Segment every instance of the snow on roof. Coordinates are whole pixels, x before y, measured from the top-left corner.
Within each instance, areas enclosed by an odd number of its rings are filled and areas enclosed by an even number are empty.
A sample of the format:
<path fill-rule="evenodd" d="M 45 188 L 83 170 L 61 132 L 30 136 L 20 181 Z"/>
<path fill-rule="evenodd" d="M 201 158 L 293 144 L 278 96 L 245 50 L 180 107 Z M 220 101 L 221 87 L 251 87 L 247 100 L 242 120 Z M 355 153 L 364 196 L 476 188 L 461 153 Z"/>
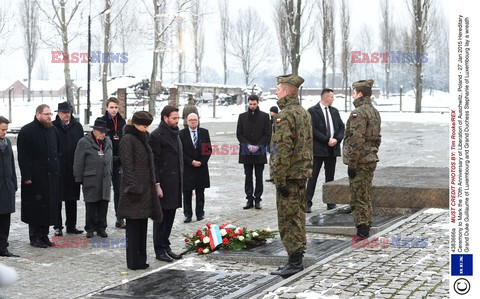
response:
<path fill-rule="evenodd" d="M 15 80 L 0 80 L 0 91 L 2 91 L 6 90 L 17 81 Z"/>
<path fill-rule="evenodd" d="M 31 80 L 31 91 L 57 91 L 63 88 L 65 84 L 65 80 Z"/>

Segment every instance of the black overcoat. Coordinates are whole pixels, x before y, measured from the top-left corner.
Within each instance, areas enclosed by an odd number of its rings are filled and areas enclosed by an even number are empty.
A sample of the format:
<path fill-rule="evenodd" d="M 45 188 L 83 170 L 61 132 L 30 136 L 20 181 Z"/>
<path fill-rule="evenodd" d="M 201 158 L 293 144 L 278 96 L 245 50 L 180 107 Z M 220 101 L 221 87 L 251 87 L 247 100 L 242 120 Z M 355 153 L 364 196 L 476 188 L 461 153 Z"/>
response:
<path fill-rule="evenodd" d="M 60 164 L 59 197 L 60 201 L 72 201 L 79 200 L 80 196 L 80 184 L 76 183 L 73 174 L 74 155 L 78 141 L 84 136 L 84 131 L 82 125 L 73 117 L 68 125 L 63 125 L 57 114 L 57 116 L 53 123 L 59 134 L 59 147 L 60 153 L 59 158 Z"/>
<path fill-rule="evenodd" d="M 35 118 L 32 122 L 22 127 L 18 135 L 17 143 L 18 159 L 21 175 L 21 220 L 26 223 L 38 225 L 52 225 L 57 223 L 58 209 L 58 189 L 60 168 L 59 165 L 59 141 L 58 132 L 53 126 L 45 127 Z M 31 180 L 32 184 L 28 185 L 24 184 L 26 180 Z"/>
<path fill-rule="evenodd" d="M 133 126 L 127 124 L 124 130 L 125 134 L 120 143 L 119 152 L 122 163 L 123 174 L 122 178 L 120 198 L 118 206 L 118 216 L 128 219 L 142 219 L 151 218 L 156 221 L 162 221 L 162 213 L 155 186 L 155 170 L 153 154 L 148 142 L 148 133 L 142 133 Z"/>
<path fill-rule="evenodd" d="M 7 214 L 15 212 L 15 193 L 17 189 L 17 180 L 14 161 L 14 156 L 11 143 L 9 139 L 5 137 L 7 143 L 7 147 L 2 152 L 0 149 L 0 214 Z"/>
<path fill-rule="evenodd" d="M 176 209 L 182 207 L 183 162 L 182 145 L 178 133 L 178 128 L 171 128 L 162 120 L 158 128 L 152 132 L 149 139 L 149 143 L 154 155 L 156 182 L 160 183 L 164 196 L 160 201 L 162 209 Z"/>
<path fill-rule="evenodd" d="M 208 161 L 211 155 L 211 143 L 208 130 L 203 128 L 196 128 L 198 139 L 196 148 L 194 147 L 189 128 L 180 130 L 179 135 L 182 142 L 183 148 L 184 171 L 183 176 L 183 190 L 193 190 L 196 188 L 210 188 L 210 183 L 208 165 Z M 199 167 L 192 167 L 192 160 L 200 161 L 203 164 Z"/>
<path fill-rule="evenodd" d="M 313 140 L 313 155 L 315 156 L 324 157 L 329 156 L 329 148 L 328 144 L 329 138 L 327 135 L 327 130 L 325 118 L 321 107 L 318 102 L 316 105 L 308 109 L 308 111 L 311 115 L 312 122 Z M 345 130 L 345 126 L 340 116 L 339 111 L 335 107 L 329 106 L 329 112 L 332 118 L 334 133 L 333 138 L 338 141 L 336 145 L 333 149 L 333 156 L 341 156 L 341 149 L 340 145 L 343 139 Z"/>
<path fill-rule="evenodd" d="M 270 142 L 272 129 L 268 113 L 260 111 L 258 107 L 253 114 L 251 110 L 250 110 L 239 115 L 236 134 L 237 138 L 240 143 L 239 156 L 239 163 L 244 164 L 266 164 L 267 162 L 266 154 Z M 247 146 L 250 145 L 256 145 L 261 147 L 257 152 L 253 153 L 249 152 Z"/>

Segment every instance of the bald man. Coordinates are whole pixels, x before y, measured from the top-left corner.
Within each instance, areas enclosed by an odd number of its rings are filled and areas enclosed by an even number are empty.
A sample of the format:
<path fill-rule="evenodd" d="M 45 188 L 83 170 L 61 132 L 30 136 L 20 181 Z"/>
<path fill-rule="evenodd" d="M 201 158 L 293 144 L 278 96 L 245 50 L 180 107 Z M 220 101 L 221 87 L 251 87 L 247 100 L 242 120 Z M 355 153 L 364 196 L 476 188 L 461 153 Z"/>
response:
<path fill-rule="evenodd" d="M 192 194 L 195 189 L 196 200 L 195 214 L 198 221 L 203 220 L 205 216 L 204 207 L 205 202 L 204 193 L 205 188 L 209 188 L 210 186 L 208 163 L 211 153 L 211 144 L 208 130 L 198 126 L 198 115 L 195 113 L 190 113 L 187 117 L 187 123 L 188 127 L 180 131 L 179 134 L 183 147 L 184 170 L 183 175 L 183 195 L 184 222 L 188 223 L 192 221 L 193 212 L 192 207 Z"/>

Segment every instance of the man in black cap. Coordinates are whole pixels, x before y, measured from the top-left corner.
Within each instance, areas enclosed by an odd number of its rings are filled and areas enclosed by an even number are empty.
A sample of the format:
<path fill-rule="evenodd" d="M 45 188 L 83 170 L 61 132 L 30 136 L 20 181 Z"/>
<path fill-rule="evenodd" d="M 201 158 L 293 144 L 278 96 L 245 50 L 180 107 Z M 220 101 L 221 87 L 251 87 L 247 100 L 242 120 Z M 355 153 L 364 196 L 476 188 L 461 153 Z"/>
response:
<path fill-rule="evenodd" d="M 117 213 L 119 197 L 120 195 L 120 188 L 122 173 L 120 156 L 119 155 L 119 147 L 120 141 L 123 135 L 123 129 L 126 123 L 125 119 L 122 116 L 118 111 L 119 109 L 119 103 L 118 99 L 114 97 L 110 97 L 106 102 L 106 111 L 101 120 L 105 121 L 108 129 L 107 133 L 112 143 L 113 147 L 113 164 L 112 179 L 114 198 L 114 203 L 115 213 Z M 115 226 L 118 228 L 126 228 L 124 220 L 120 217 L 118 217 Z"/>
<path fill-rule="evenodd" d="M 55 236 L 62 236 L 62 201 L 65 201 L 65 208 L 67 233 L 80 234 L 84 231 L 76 229 L 77 215 L 77 202 L 80 197 L 80 185 L 76 183 L 73 174 L 73 167 L 75 150 L 78 142 L 84 135 L 83 127 L 72 115 L 72 108 L 68 102 L 63 102 L 58 104 L 57 115 L 53 123 L 59 134 L 59 159 L 60 165 L 59 198 L 58 223 L 54 226 L 55 232 Z"/>

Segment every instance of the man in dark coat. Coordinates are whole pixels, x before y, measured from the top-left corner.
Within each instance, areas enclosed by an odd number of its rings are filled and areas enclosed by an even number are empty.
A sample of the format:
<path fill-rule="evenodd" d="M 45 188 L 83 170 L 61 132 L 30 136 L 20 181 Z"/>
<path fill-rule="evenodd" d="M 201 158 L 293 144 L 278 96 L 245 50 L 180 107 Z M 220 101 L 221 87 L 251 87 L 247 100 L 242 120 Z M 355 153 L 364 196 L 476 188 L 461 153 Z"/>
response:
<path fill-rule="evenodd" d="M 263 173 L 264 167 L 267 162 L 266 152 L 270 142 L 272 129 L 268 114 L 259 110 L 259 98 L 255 95 L 250 95 L 248 99 L 249 110 L 239 115 L 236 132 L 237 138 L 240 143 L 239 163 L 244 164 L 245 180 L 245 185 L 244 187 L 246 195 L 247 203 L 243 208 L 248 209 L 252 208 L 255 199 L 255 209 L 261 209 L 261 197 L 263 193 Z M 255 191 L 253 185 L 253 173 L 254 169 L 256 178 Z"/>
<path fill-rule="evenodd" d="M 123 135 L 123 129 L 126 123 L 125 120 L 118 111 L 119 109 L 119 103 L 118 99 L 114 97 L 110 97 L 106 102 L 106 111 L 102 119 L 102 120 L 106 122 L 108 130 L 107 134 L 111 141 L 113 146 L 113 164 L 112 181 L 114 197 L 114 203 L 115 213 L 117 214 L 119 198 L 120 194 L 120 188 L 122 173 L 121 162 L 119 154 L 119 147 L 120 141 Z M 117 216 L 117 220 L 115 224 L 116 228 L 126 228 L 125 224 L 124 219 Z"/>
<path fill-rule="evenodd" d="M 149 143 L 154 155 L 157 193 L 163 193 L 163 197 L 160 201 L 162 210 L 163 218 L 162 222 L 154 221 L 153 234 L 154 247 L 157 259 L 162 261 L 171 262 L 175 259 L 182 258 L 171 250 L 169 238 L 175 217 L 176 209 L 182 207 L 183 156 L 182 144 L 178 134 L 179 110 L 175 106 L 166 105 L 161 112 L 161 122 L 158 128 L 153 131 L 150 136 Z"/>
<path fill-rule="evenodd" d="M 312 176 L 308 181 L 306 194 L 307 202 L 306 212 L 311 214 L 312 201 L 314 194 L 319 173 L 323 163 L 325 166 L 325 183 L 329 182 L 334 180 L 336 162 L 337 157 L 341 155 L 341 151 L 340 144 L 344 136 L 345 126 L 340 116 L 339 112 L 336 108 L 331 106 L 334 100 L 334 93 L 332 89 L 323 89 L 321 95 L 321 101 L 314 106 L 308 109 L 312 119 L 313 139 L 313 153 L 314 157 L 313 166 L 313 172 Z M 336 204 L 327 203 L 327 210 L 336 208 Z"/>
<path fill-rule="evenodd" d="M 77 202 L 80 196 L 80 185 L 76 183 L 73 174 L 74 153 L 78 142 L 84 135 L 83 127 L 72 115 L 72 108 L 68 102 L 63 102 L 58 104 L 57 115 L 53 123 L 59 134 L 60 144 L 60 172 L 59 197 L 58 222 L 54 227 L 55 231 L 55 236 L 62 236 L 62 205 L 62 201 L 65 201 L 65 208 L 67 233 L 80 234 L 84 231 L 76 229 L 77 217 Z"/>
<path fill-rule="evenodd" d="M 17 144 L 19 166 L 21 171 L 21 220 L 29 225 L 30 244 L 35 247 L 44 248 L 52 246 L 52 242 L 48 239 L 49 226 L 57 223 L 58 209 L 58 184 L 60 168 L 59 167 L 59 140 L 58 131 L 53 127 L 51 119 L 52 115 L 49 105 L 41 104 L 36 109 L 36 114 L 34 120 L 30 123 L 22 127 L 18 135 Z"/>
<path fill-rule="evenodd" d="M 9 121 L 4 117 L 0 115 L 0 256 L 9 257 L 19 257 L 8 250 L 8 240 L 11 217 L 11 213 L 15 213 L 15 193 L 17 189 L 17 179 L 15 169 L 14 157 L 10 140 L 6 137 Z"/>
<path fill-rule="evenodd" d="M 197 220 L 199 221 L 204 219 L 204 206 L 205 202 L 204 189 L 210 187 L 209 172 L 207 163 L 211 155 L 211 143 L 208 130 L 203 128 L 198 127 L 198 115 L 194 113 L 190 113 L 187 117 L 188 127 L 179 132 L 183 147 L 184 172 L 183 177 L 183 190 L 184 222 L 187 223 L 191 222 L 193 213 L 192 208 L 192 192 L 195 190 L 196 201 L 195 212 Z"/>

